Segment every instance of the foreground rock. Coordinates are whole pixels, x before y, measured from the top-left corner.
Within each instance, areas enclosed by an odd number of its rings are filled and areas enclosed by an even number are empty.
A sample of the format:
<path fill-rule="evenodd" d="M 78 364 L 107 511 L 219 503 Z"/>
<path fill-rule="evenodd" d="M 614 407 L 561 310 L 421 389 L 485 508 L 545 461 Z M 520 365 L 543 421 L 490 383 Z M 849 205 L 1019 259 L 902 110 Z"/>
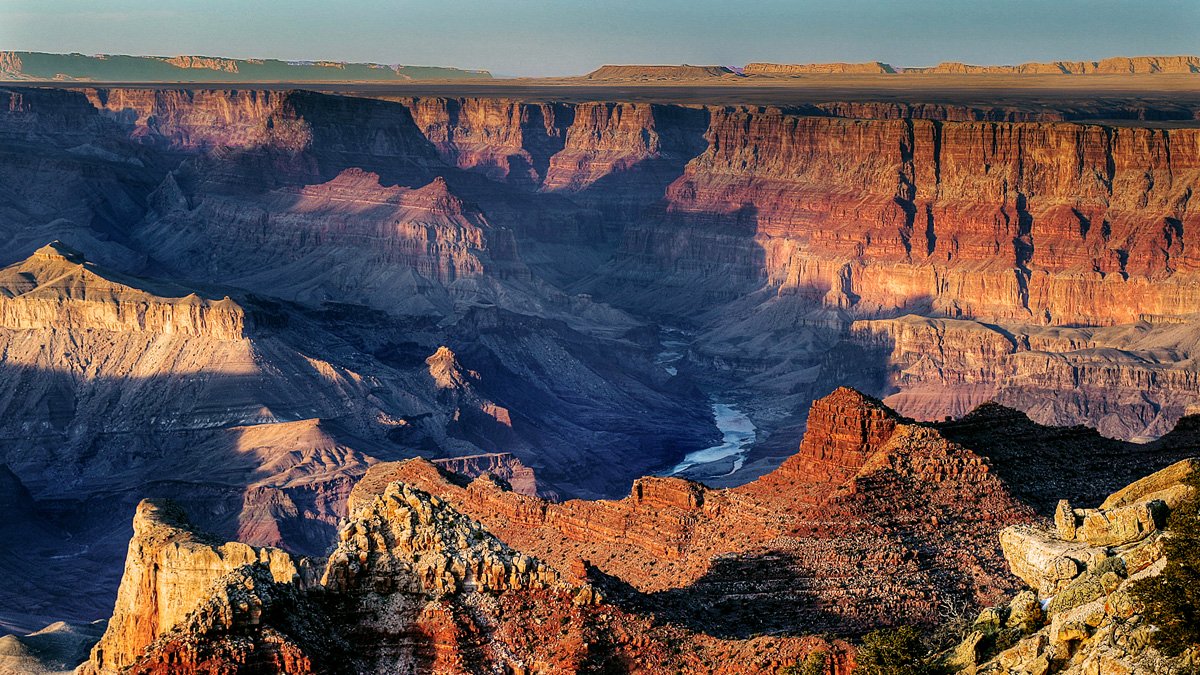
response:
<path fill-rule="evenodd" d="M 689 671 L 771 673 L 817 649 L 829 653 L 834 671 L 843 673 L 850 662 L 847 646 L 814 639 L 768 638 L 730 642 L 659 624 L 606 603 L 601 592 L 585 581 L 570 582 L 547 564 L 510 548 L 437 497 L 395 481 L 377 492 L 361 494 L 318 583 L 305 576 L 306 564 L 277 551 L 230 543 L 219 546 L 181 527 L 180 515 L 170 505 L 146 503 L 141 508 L 119 601 L 107 633 L 78 672 L 84 675 L 225 672 L 288 673 L 341 672 L 377 673 L 592 672 L 635 666 L 639 673 Z M 147 571 L 147 557 L 163 565 Z"/>
<path fill-rule="evenodd" d="M 679 478 L 645 477 L 635 482 L 629 495 L 622 500 L 550 502 L 514 492 L 502 482 L 485 475 L 468 483 L 421 459 L 374 465 L 350 494 L 351 509 L 392 481 L 402 481 L 438 496 L 479 521 L 508 544 L 565 570 L 583 561 L 636 590 L 637 604 L 713 634 L 745 636 L 760 632 L 785 632 L 852 634 L 901 620 L 924 624 L 936 622 L 941 603 L 990 604 L 1014 587 L 993 538 L 1003 526 L 1034 521 L 1033 511 L 1015 499 L 985 457 L 945 438 L 935 429 L 903 419 L 876 400 L 842 388 L 811 407 L 806 438 L 795 455 L 774 472 L 742 487 L 719 491 Z"/>
<path fill-rule="evenodd" d="M 1033 589 L 1017 595 L 1010 603 L 985 610 L 976 621 L 972 632 L 950 658 L 961 674 L 1004 674 L 1132 675 L 1139 673 L 1171 673 L 1194 663 L 1199 655 L 1186 652 L 1175 660 L 1153 648 L 1154 627 L 1142 614 L 1143 608 L 1130 589 L 1133 582 L 1159 574 L 1164 567 L 1163 538 L 1172 535 L 1164 527 L 1168 513 L 1193 495 L 1185 481 L 1200 470 L 1200 460 L 1190 458 L 1121 489 L 1096 509 L 1074 509 L 1065 499 L 1059 506 L 1053 529 L 1035 525 L 1019 525 L 1004 530 L 999 537 L 1012 572 Z"/>

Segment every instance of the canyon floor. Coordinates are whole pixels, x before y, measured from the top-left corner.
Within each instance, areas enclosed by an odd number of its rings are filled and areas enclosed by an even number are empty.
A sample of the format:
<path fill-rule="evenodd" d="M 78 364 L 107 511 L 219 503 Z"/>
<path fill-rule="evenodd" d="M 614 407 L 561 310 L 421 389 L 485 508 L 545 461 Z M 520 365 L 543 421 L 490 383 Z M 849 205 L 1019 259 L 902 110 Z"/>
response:
<path fill-rule="evenodd" d="M 403 501 L 423 517 L 444 511 L 429 494 L 482 523 L 485 560 L 512 548 L 551 567 L 522 569 L 512 584 L 536 591 L 570 570 L 619 605 L 631 636 L 657 620 L 702 635 L 699 660 L 736 656 L 756 635 L 857 634 L 897 618 L 930 624 L 943 601 L 982 606 L 1016 588 L 994 538 L 1001 528 L 1051 516 L 1057 498 L 1097 502 L 1126 483 L 1191 454 L 1200 384 L 1200 209 L 1200 87 L 1195 76 L 817 76 L 762 82 L 507 81 L 319 86 L 37 84 L 0 85 L 0 499 L 12 516 L 2 524 L 0 627 L 21 635 L 63 618 L 80 625 L 111 616 L 129 543 L 147 498 L 189 514 L 168 527 L 317 561 L 347 545 L 340 534 L 363 481 L 395 469 L 410 493 L 375 479 L 372 496 Z M 771 618 L 745 614 L 750 598 L 791 598 Z M 546 620 L 595 604 L 554 596 Z M 883 600 L 869 590 L 893 573 L 908 580 Z M 487 621 L 494 606 L 437 610 Z M 433 633 L 473 629 L 433 617 Z M 798 655 L 810 646 L 782 642 L 773 646 Z M 443 513 L 464 538 L 476 530 Z"/>

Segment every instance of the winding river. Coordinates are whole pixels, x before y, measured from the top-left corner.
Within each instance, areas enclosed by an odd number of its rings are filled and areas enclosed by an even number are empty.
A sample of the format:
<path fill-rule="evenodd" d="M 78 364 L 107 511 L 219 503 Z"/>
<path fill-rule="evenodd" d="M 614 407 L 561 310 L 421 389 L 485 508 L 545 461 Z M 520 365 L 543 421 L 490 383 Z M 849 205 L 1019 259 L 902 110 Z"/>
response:
<path fill-rule="evenodd" d="M 713 401 L 712 408 L 715 424 L 723 436 L 720 444 L 689 453 L 665 475 L 677 475 L 694 466 L 733 458 L 732 469 L 723 475 L 730 475 L 741 469 L 744 464 L 746 454 L 756 439 L 756 428 L 750 419 L 735 404 Z M 664 329 L 665 338 L 662 342 L 663 349 L 655 361 L 673 376 L 678 373 L 676 364 L 685 356 L 691 338 L 686 332 L 676 329 Z"/>

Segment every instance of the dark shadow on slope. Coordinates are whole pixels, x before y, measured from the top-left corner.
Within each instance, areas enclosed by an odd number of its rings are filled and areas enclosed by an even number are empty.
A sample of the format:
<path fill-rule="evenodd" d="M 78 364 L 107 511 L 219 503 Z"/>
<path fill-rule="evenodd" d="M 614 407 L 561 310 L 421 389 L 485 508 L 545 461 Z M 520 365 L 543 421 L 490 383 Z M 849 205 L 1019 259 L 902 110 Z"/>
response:
<path fill-rule="evenodd" d="M 944 436 L 987 457 L 999 475 L 1016 495 L 1033 506 L 1044 516 L 1052 516 L 1058 499 L 1068 499 L 1078 507 L 1096 507 L 1110 494 L 1136 480 L 1182 459 L 1200 454 L 1200 416 L 1183 417 L 1173 431 L 1153 443 L 1140 444 L 1110 439 L 1085 426 L 1055 427 L 1036 424 L 1022 412 L 989 402 L 960 419 L 934 424 Z"/>

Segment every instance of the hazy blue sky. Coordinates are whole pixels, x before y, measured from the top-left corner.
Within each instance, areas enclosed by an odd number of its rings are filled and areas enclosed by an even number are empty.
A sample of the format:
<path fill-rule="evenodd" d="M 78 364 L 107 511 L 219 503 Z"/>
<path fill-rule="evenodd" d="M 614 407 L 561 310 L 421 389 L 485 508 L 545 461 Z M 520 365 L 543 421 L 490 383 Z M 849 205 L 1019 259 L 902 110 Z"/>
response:
<path fill-rule="evenodd" d="M 679 63 L 740 65 L 753 60 L 787 62 L 882 60 L 897 65 L 928 65 L 945 59 L 992 64 L 1051 59 L 1092 59 L 1115 55 L 1200 53 L 1200 0 L 563 0 L 287 0 L 0 0 L 0 49 L 69 52 L 327 59 L 486 68 L 496 73 L 530 75 L 578 74 L 604 63 Z"/>

